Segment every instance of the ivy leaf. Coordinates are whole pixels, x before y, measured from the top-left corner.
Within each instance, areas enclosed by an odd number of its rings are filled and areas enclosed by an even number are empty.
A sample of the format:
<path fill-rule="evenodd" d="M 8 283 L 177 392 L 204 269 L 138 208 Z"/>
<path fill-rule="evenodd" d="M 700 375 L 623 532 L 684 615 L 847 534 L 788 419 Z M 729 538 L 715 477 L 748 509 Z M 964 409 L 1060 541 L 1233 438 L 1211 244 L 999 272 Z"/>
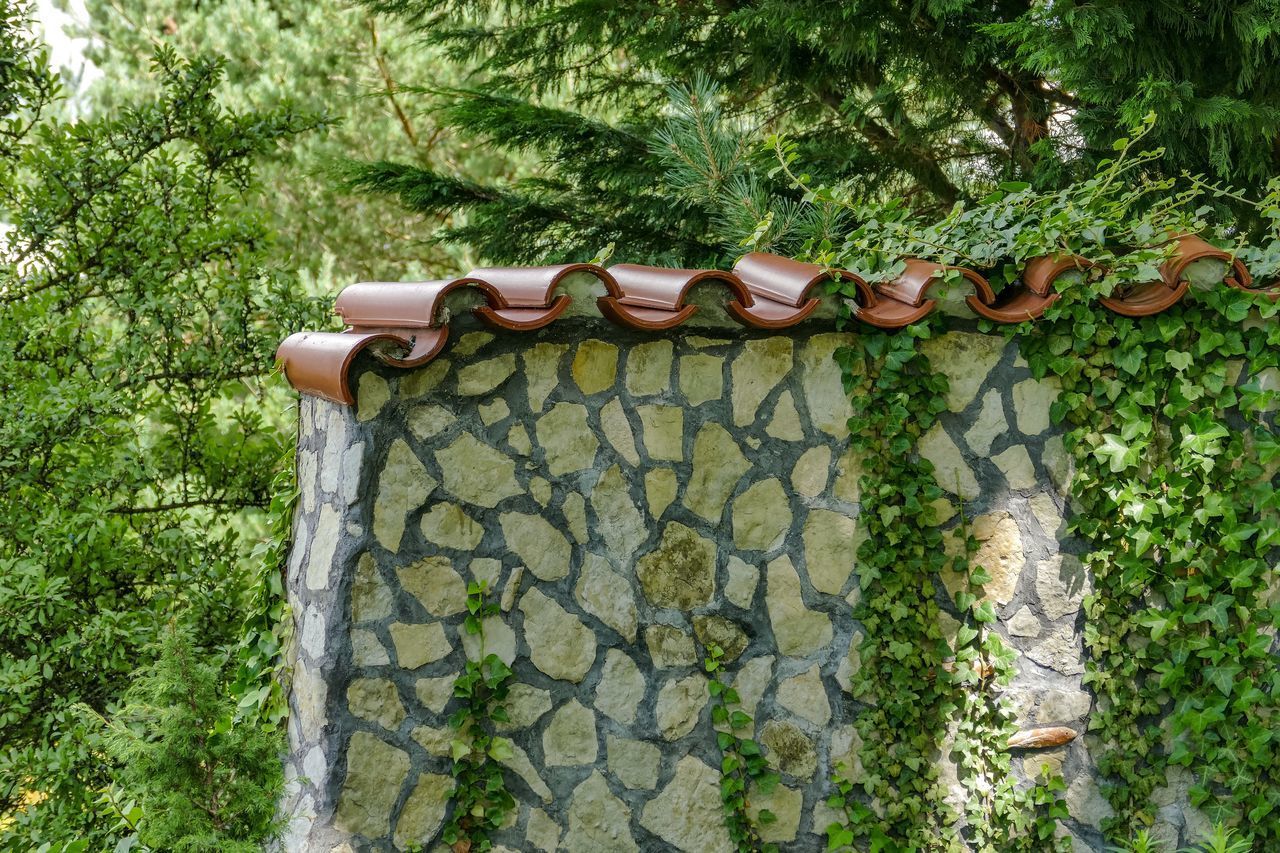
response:
<path fill-rule="evenodd" d="M 501 762 L 505 762 L 511 760 L 514 756 L 512 742 L 506 738 L 494 738 L 494 739 L 488 751 L 489 756 L 495 760 Z"/>
<path fill-rule="evenodd" d="M 1192 357 L 1191 353 L 1170 350 L 1165 352 L 1165 359 L 1166 363 L 1175 368 L 1178 372 L 1182 372 L 1189 368 L 1192 363 Z"/>
<path fill-rule="evenodd" d="M 464 741 L 455 739 L 450 742 L 450 746 L 451 758 L 455 763 L 470 755 L 471 749 L 470 744 Z"/>
<path fill-rule="evenodd" d="M 1236 664 L 1226 664 L 1222 665 L 1205 667 L 1203 670 L 1206 680 L 1215 686 L 1224 696 L 1230 697 L 1236 676 L 1243 671 L 1243 667 Z"/>
<path fill-rule="evenodd" d="M 1111 473 L 1120 473 L 1130 466 L 1132 459 L 1136 454 L 1134 450 L 1117 436 L 1113 434 L 1105 434 L 1102 444 L 1093 451 L 1094 456 L 1100 460 L 1107 463 Z"/>
<path fill-rule="evenodd" d="M 1145 361 L 1145 355 L 1141 349 L 1135 347 L 1120 351 L 1113 356 L 1114 363 L 1120 368 L 1131 375 L 1136 375 Z"/>

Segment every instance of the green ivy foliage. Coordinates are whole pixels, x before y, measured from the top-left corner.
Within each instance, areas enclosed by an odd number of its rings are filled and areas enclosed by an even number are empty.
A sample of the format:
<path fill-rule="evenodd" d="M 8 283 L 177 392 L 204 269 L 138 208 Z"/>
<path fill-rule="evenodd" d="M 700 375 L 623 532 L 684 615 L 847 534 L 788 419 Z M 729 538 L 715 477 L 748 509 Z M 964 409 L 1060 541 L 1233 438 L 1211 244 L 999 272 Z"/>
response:
<path fill-rule="evenodd" d="M 856 722 L 863 744 L 861 777 L 851 780 L 846 769 L 838 769 L 828 804 L 846 816 L 826 829 L 830 850 L 866 844 L 872 849 L 1032 851 L 1060 849 L 1066 840 L 1055 836 L 1056 819 L 1064 816 L 1059 777 L 1023 790 L 1015 785 L 1004 743 L 1013 729 L 1011 715 L 994 688 L 1011 680 L 1014 654 L 989 627 L 997 618 L 992 603 L 980 594 L 990 574 L 967 559 L 977 547 L 962 523 L 962 555 L 954 559 L 946 552 L 937 512 L 947 504 L 929 461 L 914 454 L 918 441 L 945 409 L 946 377 L 934 371 L 917 343 L 937 333 L 939 322 L 925 321 L 897 334 L 861 333 L 836 354 L 854 410 L 849 422 L 853 448 L 863 462 L 861 521 L 866 538 L 858 552 L 861 598 L 853 613 L 866 632 L 859 650 L 862 663 L 851 688 L 855 698 L 866 705 Z M 946 568 L 964 574 L 968 584 L 953 600 L 960 619 L 953 637 L 946 636 L 937 578 Z M 953 760 L 964 797 L 963 814 L 954 809 L 939 768 Z"/>
<path fill-rule="evenodd" d="M 1256 835 L 1257 849 L 1272 849 L 1280 840 L 1280 675 L 1273 643 L 1280 616 L 1273 557 L 1280 540 L 1280 497 L 1273 484 L 1280 457 L 1273 414 L 1280 398 L 1274 389 L 1280 341 L 1276 302 L 1226 287 L 1191 291 L 1183 302 L 1155 317 L 1132 321 L 1096 307 L 1088 282 L 1066 291 L 1062 306 L 1022 342 L 1033 373 L 1059 377 L 1064 390 L 1052 413 L 1066 425 L 1065 442 L 1075 458 L 1072 529 L 1092 546 L 1085 560 L 1095 588 L 1086 599 L 1085 643 L 1090 657 L 1085 682 L 1100 698 L 1090 731 L 1105 747 L 1098 760 L 1116 816 L 1107 826 L 1115 838 L 1154 821 L 1153 791 L 1165 784 L 1169 767 L 1184 767 L 1193 776 L 1189 802 L 1216 820 L 1244 821 Z"/>
<path fill-rule="evenodd" d="M 496 654 L 486 653 L 484 621 L 500 612 L 498 604 L 490 600 L 487 580 L 469 583 L 464 628 L 468 634 L 479 637 L 477 658 L 468 660 L 464 671 L 455 682 L 454 697 L 462 702 L 448 719 L 457 736 L 451 742 L 452 772 L 457 784 L 451 798 L 452 812 L 441 838 L 457 849 L 484 851 L 492 848 L 491 835 L 499 829 L 516 804 L 504 781 L 501 763 L 513 757 L 511 741 L 493 734 L 494 723 L 509 720 L 503 704 L 508 694 L 513 671 Z"/>
<path fill-rule="evenodd" d="M 1206 198 L 1239 194 L 1189 175 L 1182 181 L 1151 179 L 1145 166 L 1162 151 L 1134 152 L 1156 121 L 1149 116 L 1090 179 L 1057 192 L 1037 193 L 1025 184 L 1006 184 L 973 207 L 956 206 L 942 221 L 924 222 L 892 204 L 873 208 L 857 204 L 844 187 L 809 186 L 785 140 L 773 140 L 778 167 L 814 206 L 843 210 L 861 224 L 839 242 L 811 233 L 805 247 L 810 258 L 884 281 L 898 274 L 904 256 L 979 268 L 999 290 L 1013 282 L 1028 258 L 1077 253 L 1096 264 L 1058 281 L 1062 296 L 1041 321 L 1003 329 L 1018 340 L 1035 377 L 1057 377 L 1063 390 L 1052 411 L 1074 460 L 1071 530 L 1086 542 L 1094 592 L 1085 599 L 1086 684 L 1099 697 L 1089 733 L 1102 748 L 1092 750 L 1116 815 L 1103 828 L 1116 841 L 1156 822 L 1155 791 L 1171 783 L 1167 771 L 1182 766 L 1194 780 L 1186 796 L 1211 819 L 1248 826 L 1256 850 L 1272 850 L 1280 832 L 1280 742 L 1276 723 L 1280 689 L 1274 640 L 1280 615 L 1274 559 L 1280 540 L 1275 479 L 1280 460 L 1275 421 L 1280 301 L 1199 276 L 1183 301 L 1155 317 L 1133 320 L 1107 310 L 1098 299 L 1154 278 L 1172 250 L 1170 235 L 1197 230 L 1225 243 L 1230 224 L 1216 224 Z M 860 719 L 870 805 L 845 805 L 850 825 L 833 827 L 832 839 L 946 850 L 958 818 L 938 802 L 936 772 L 927 749 L 940 743 L 952 714 L 963 720 L 956 737 L 967 810 L 962 836 L 983 849 L 1034 849 L 1060 842 L 1052 823 L 1065 816 L 1053 778 L 1027 791 L 1001 784 L 990 810 L 988 789 L 964 781 L 991 773 L 1007 781 L 1007 759 L 1000 754 L 1008 723 L 959 685 L 1001 678 L 1008 652 L 982 635 L 996 614 L 971 591 L 954 597 L 964 622 L 951 649 L 938 629 L 933 578 L 945 562 L 930 510 L 940 494 L 927 462 L 914 457 L 916 442 L 941 410 L 940 385 L 915 343 L 937 329 L 936 319 L 888 336 L 860 328 L 855 345 L 838 354 L 855 407 L 850 429 L 867 462 L 863 514 L 868 539 L 859 554 L 865 596 L 857 614 L 867 627 L 863 676 L 854 692 L 871 703 Z M 1272 276 L 1280 233 L 1241 254 L 1257 261 L 1255 273 Z M 1256 206 L 1263 220 L 1280 223 L 1280 191 L 1275 184 Z M 969 585 L 981 586 L 985 572 L 969 568 Z M 940 675 L 951 653 L 957 655 L 950 679 Z"/>
<path fill-rule="evenodd" d="M 753 717 L 738 707 L 742 702 L 736 689 L 722 680 L 725 653 L 721 647 L 713 643 L 704 648 L 704 668 L 708 675 L 708 690 L 711 700 L 712 723 L 716 728 L 717 745 L 722 755 L 720 788 L 726 828 L 733 843 L 739 851 L 760 851 L 764 853 L 777 853 L 778 844 L 761 840 L 760 827 L 776 822 L 776 815 L 767 808 L 759 809 L 755 818 L 751 816 L 750 797 L 759 795 L 766 796 L 778 785 L 781 775 L 769 769 L 768 763 L 758 743 L 738 733 L 752 731 Z"/>

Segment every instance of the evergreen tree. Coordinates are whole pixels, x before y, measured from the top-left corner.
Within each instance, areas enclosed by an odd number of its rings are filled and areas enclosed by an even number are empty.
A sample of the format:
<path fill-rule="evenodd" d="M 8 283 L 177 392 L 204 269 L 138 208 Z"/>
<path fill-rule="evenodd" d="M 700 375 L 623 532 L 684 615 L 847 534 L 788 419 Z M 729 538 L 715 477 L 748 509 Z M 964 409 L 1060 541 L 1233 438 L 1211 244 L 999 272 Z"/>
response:
<path fill-rule="evenodd" d="M 903 196 L 916 211 L 935 215 L 957 201 L 981 197 L 1000 181 L 1018 179 L 1053 188 L 1090 173 L 1119 127 L 1133 125 L 1150 106 L 1168 110 L 1149 144 L 1168 148 L 1155 170 L 1176 176 L 1185 170 L 1256 182 L 1280 168 L 1275 91 L 1280 75 L 1271 59 L 1280 44 L 1275 1 L 1168 4 L 1123 0 L 1089 4 L 962 0 L 849 0 L 707 0 L 656 4 L 631 0 L 364 0 L 371 7 L 397 16 L 487 79 L 486 92 L 431 89 L 445 125 L 491 146 L 535 152 L 542 158 L 538 175 L 501 185 L 402 163 L 372 162 L 354 171 L 353 186 L 394 196 L 418 213 L 463 212 L 467 219 L 437 235 L 444 241 L 469 242 L 491 261 L 581 258 L 612 241 L 620 259 L 702 263 L 721 241 L 720 216 L 672 188 L 653 140 L 667 119 L 666 87 L 703 81 L 721 91 L 727 120 L 752 137 L 781 132 L 795 140 L 797 157 L 820 183 L 838 184 L 868 201 Z"/>
<path fill-rule="evenodd" d="M 216 94 L 221 104 L 235 110 L 268 109 L 287 103 L 329 117 L 327 132 L 310 134 L 258 167 L 259 204 L 275 237 L 270 253 L 283 265 L 319 276 L 319 287 L 332 291 L 353 279 L 429 276 L 434 270 L 464 265 L 463 250 L 424 246 L 405 223 L 405 215 L 396 205 L 342 191 L 330 177 L 330 168 L 348 158 L 370 160 L 397 158 L 450 175 L 460 168 L 490 179 L 519 173 L 521 160 L 464 144 L 421 110 L 401 88 L 404 82 L 428 78 L 437 84 L 458 83 L 461 73 L 434 49 L 426 49 L 397 22 L 343 3 L 318 3 L 307 0 L 88 0 L 90 55 L 104 77 L 85 92 L 83 108 L 91 114 L 107 114 L 141 96 L 155 95 L 158 83 L 146 72 L 156 45 L 170 46 L 186 55 L 209 51 L 224 58 L 225 81 Z"/>
<path fill-rule="evenodd" d="M 254 726 L 231 726 L 236 704 L 221 693 L 221 668 L 207 661 L 189 638 L 172 623 L 162 637 L 155 663 L 147 667 L 125 693 L 125 704 L 106 727 L 105 747 L 119 767 L 115 781 L 133 798 L 137 812 L 127 816 L 145 849 L 183 853 L 253 853 L 262 849 L 261 842 L 272 834 L 276 803 L 282 786 L 283 769 L 279 759 L 281 740 Z"/>
<path fill-rule="evenodd" d="M 1073 93 L 1077 104 L 1069 125 L 1081 136 L 1090 157 L 1110 156 L 1109 144 L 1121 128 L 1136 126 L 1150 112 L 1159 116 L 1148 144 L 1165 149 L 1164 174 L 1177 176 L 1183 170 L 1246 186 L 1255 194 L 1280 170 L 1280 7 L 1278 0 L 1196 0 L 1164 4 L 1147 0 L 1111 0 L 1105 3 L 1058 0 L 1051 4 L 1035 4 L 1011 24 L 993 29 L 1024 66 L 1050 77 Z"/>

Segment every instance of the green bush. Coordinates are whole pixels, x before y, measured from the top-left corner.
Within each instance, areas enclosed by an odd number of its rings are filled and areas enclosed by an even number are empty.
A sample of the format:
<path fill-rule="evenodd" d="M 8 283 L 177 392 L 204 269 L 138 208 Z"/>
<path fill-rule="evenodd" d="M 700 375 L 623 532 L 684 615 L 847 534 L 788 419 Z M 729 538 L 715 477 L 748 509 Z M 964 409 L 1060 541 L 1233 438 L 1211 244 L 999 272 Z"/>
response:
<path fill-rule="evenodd" d="M 153 61 L 159 91 L 107 116 L 71 123 L 53 117 L 60 92 L 42 50 L 30 36 L 22 7 L 0 5 L 0 189 L 0 265 L 0 382 L 7 413 L 0 421 L 0 712 L 0 848 L 26 850 L 71 839 L 88 839 L 91 849 L 109 849 L 118 836 L 100 799 L 110 777 L 100 733 L 85 724 L 75 705 L 108 715 L 172 617 L 193 630 L 201 654 L 224 655 L 241 638 L 243 620 L 278 604 L 255 597 L 253 539 L 262 537 L 276 473 L 293 438 L 265 413 L 288 411 L 288 397 L 264 382 L 278 341 L 291 330 L 324 322 L 319 304 L 267 265 L 270 237 L 253 205 L 254 163 L 321 120 L 286 107 L 266 112 L 233 112 L 218 104 L 223 66 L 214 58 L 183 59 L 162 49 Z"/>
<path fill-rule="evenodd" d="M 125 693 L 125 704 L 106 725 L 105 749 L 118 768 L 114 775 L 116 786 L 135 801 L 137 812 L 130 817 L 142 846 L 179 853 L 248 853 L 261 849 L 261 842 L 275 832 L 274 811 L 284 778 L 280 758 L 284 738 L 252 724 L 232 725 L 237 703 L 223 691 L 223 668 L 203 657 L 191 639 L 171 623 L 163 638 L 158 658 Z"/>

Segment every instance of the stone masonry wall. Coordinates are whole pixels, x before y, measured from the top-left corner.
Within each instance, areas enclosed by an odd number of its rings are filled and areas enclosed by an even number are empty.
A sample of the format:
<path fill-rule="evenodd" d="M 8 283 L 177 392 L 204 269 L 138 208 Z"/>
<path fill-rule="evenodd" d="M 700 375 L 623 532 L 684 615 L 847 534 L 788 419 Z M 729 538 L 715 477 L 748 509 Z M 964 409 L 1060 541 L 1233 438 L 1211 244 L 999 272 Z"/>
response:
<path fill-rule="evenodd" d="M 305 397 L 302 404 L 298 464 L 301 492 L 287 581 L 296 624 L 286 850 L 435 850 L 451 787 L 447 717 L 453 680 L 476 643 L 460 629 L 467 582 L 488 578 L 502 611 L 487 627 L 488 644 L 515 668 L 506 733 L 516 745 L 507 780 L 520 805 L 499 841 L 513 851 L 728 851 L 719 805 L 717 752 L 697 646 L 721 644 L 759 741 L 784 780 L 771 796 L 755 800 L 780 818 L 764 834 L 788 850 L 824 850 L 829 773 L 838 760 L 860 772 L 853 721 L 864 706 L 848 690 L 861 629 L 849 614 L 857 597 L 858 463 L 847 450 L 846 407 L 832 353 L 843 341 L 824 324 L 774 338 L 632 337 L 606 324 L 574 320 L 535 335 L 464 334 L 441 359 L 412 374 L 363 365 L 355 410 Z M 1021 726 L 1067 725 L 1083 733 L 1092 698 L 1082 689 L 1081 600 L 1088 583 L 1062 532 L 1068 460 L 1049 423 L 1054 386 L 1031 378 L 1015 347 L 999 337 L 960 331 L 925 344 L 951 381 L 947 416 L 921 443 L 944 487 L 964 501 L 1006 637 L 1021 654 L 1012 694 Z M 1096 786 L 1085 736 L 1055 750 L 1028 752 L 1014 762 L 1024 777 L 1046 762 L 1064 772 L 1078 850 L 1102 849 L 1096 826 L 1108 809 Z M 1184 838 L 1194 815 L 1172 779 L 1159 831 Z M 946 499 L 939 508 L 950 529 L 958 523 L 957 505 Z M 957 578 L 942 577 L 939 594 L 947 610 Z M 954 782 L 954 765 L 940 744 L 943 778 Z"/>

